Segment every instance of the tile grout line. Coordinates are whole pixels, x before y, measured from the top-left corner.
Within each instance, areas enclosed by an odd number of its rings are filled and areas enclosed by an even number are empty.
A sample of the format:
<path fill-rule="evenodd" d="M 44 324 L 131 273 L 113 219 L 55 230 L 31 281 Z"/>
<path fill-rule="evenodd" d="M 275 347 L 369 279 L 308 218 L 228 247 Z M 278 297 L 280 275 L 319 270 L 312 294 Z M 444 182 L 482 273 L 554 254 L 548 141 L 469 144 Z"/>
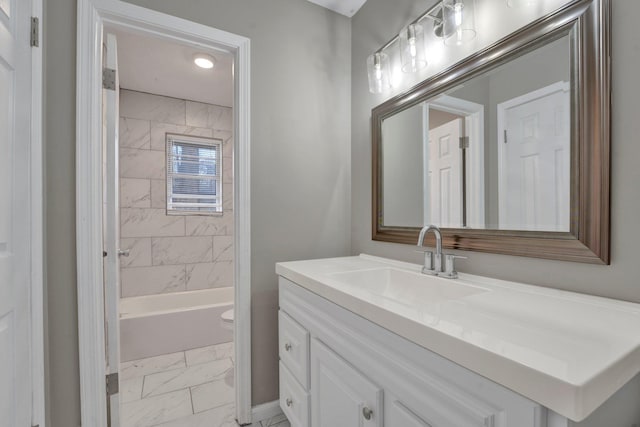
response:
<path fill-rule="evenodd" d="M 189 392 L 191 407 L 193 416 L 194 414 L 195 416 L 195 409 L 193 401 L 193 394 L 192 387 L 189 387 Z"/>

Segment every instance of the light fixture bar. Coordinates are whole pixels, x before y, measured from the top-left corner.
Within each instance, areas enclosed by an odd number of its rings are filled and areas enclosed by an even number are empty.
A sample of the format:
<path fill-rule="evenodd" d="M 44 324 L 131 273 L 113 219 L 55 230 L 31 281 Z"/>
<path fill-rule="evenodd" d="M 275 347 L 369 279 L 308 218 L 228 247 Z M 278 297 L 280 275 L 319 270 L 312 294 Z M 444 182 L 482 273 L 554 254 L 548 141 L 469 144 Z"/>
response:
<path fill-rule="evenodd" d="M 442 22 L 442 15 L 441 11 L 442 7 L 442 1 L 440 0 L 430 8 L 416 19 L 409 24 L 418 24 L 423 20 L 428 18 L 438 23 Z M 398 41 L 399 35 L 397 34 L 387 42 L 374 53 L 379 53 L 386 49 L 394 43 Z"/>

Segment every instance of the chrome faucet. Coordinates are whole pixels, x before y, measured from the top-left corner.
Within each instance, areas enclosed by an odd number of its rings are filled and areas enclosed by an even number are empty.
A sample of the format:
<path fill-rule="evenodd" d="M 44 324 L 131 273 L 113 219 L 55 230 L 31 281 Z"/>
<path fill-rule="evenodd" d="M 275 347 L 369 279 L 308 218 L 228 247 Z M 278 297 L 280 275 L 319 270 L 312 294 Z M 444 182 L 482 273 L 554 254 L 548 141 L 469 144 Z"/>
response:
<path fill-rule="evenodd" d="M 420 247 L 424 247 L 424 238 L 428 232 L 433 231 L 436 239 L 436 249 L 435 254 L 429 251 L 424 251 L 424 264 L 422 269 L 422 273 L 427 274 L 436 275 L 442 272 L 442 237 L 440 229 L 434 225 L 429 225 L 422 228 L 420 232 L 417 245 Z"/>
<path fill-rule="evenodd" d="M 454 267 L 454 260 L 457 258 L 461 258 L 466 259 L 466 257 L 452 254 L 445 254 L 446 266 L 445 270 L 442 260 L 443 255 L 442 250 L 442 235 L 440 229 L 434 225 L 429 225 L 422 228 L 419 235 L 417 246 L 423 249 L 425 236 L 431 231 L 434 233 L 436 240 L 435 254 L 430 251 L 424 251 L 424 264 L 422 268 L 422 273 L 425 274 L 434 275 L 452 279 L 458 277 Z"/>

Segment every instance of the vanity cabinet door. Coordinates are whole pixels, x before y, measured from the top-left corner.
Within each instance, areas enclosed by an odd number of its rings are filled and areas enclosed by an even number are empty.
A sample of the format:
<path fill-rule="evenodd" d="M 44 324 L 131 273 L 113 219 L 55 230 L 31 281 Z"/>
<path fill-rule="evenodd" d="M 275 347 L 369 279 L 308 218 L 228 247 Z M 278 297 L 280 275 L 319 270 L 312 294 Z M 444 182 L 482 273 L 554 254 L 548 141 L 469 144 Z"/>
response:
<path fill-rule="evenodd" d="M 356 369 L 321 342 L 314 338 L 311 343 L 311 395 L 312 427 L 383 427 L 383 391 Z"/>
<path fill-rule="evenodd" d="M 387 406 L 385 409 L 385 427 L 437 427 L 429 423 L 416 414 L 400 402 L 392 398 L 387 400 Z"/>

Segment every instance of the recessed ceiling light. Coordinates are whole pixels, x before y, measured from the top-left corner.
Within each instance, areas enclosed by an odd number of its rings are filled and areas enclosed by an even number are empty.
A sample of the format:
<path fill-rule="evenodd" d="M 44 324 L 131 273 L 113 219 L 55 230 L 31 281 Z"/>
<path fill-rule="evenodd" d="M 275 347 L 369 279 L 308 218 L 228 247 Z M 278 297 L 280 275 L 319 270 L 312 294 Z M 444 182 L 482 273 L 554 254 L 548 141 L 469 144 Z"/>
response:
<path fill-rule="evenodd" d="M 194 62 L 198 67 L 206 69 L 210 69 L 214 67 L 215 62 L 215 58 L 212 56 L 208 54 L 203 53 L 199 53 L 194 55 Z"/>

